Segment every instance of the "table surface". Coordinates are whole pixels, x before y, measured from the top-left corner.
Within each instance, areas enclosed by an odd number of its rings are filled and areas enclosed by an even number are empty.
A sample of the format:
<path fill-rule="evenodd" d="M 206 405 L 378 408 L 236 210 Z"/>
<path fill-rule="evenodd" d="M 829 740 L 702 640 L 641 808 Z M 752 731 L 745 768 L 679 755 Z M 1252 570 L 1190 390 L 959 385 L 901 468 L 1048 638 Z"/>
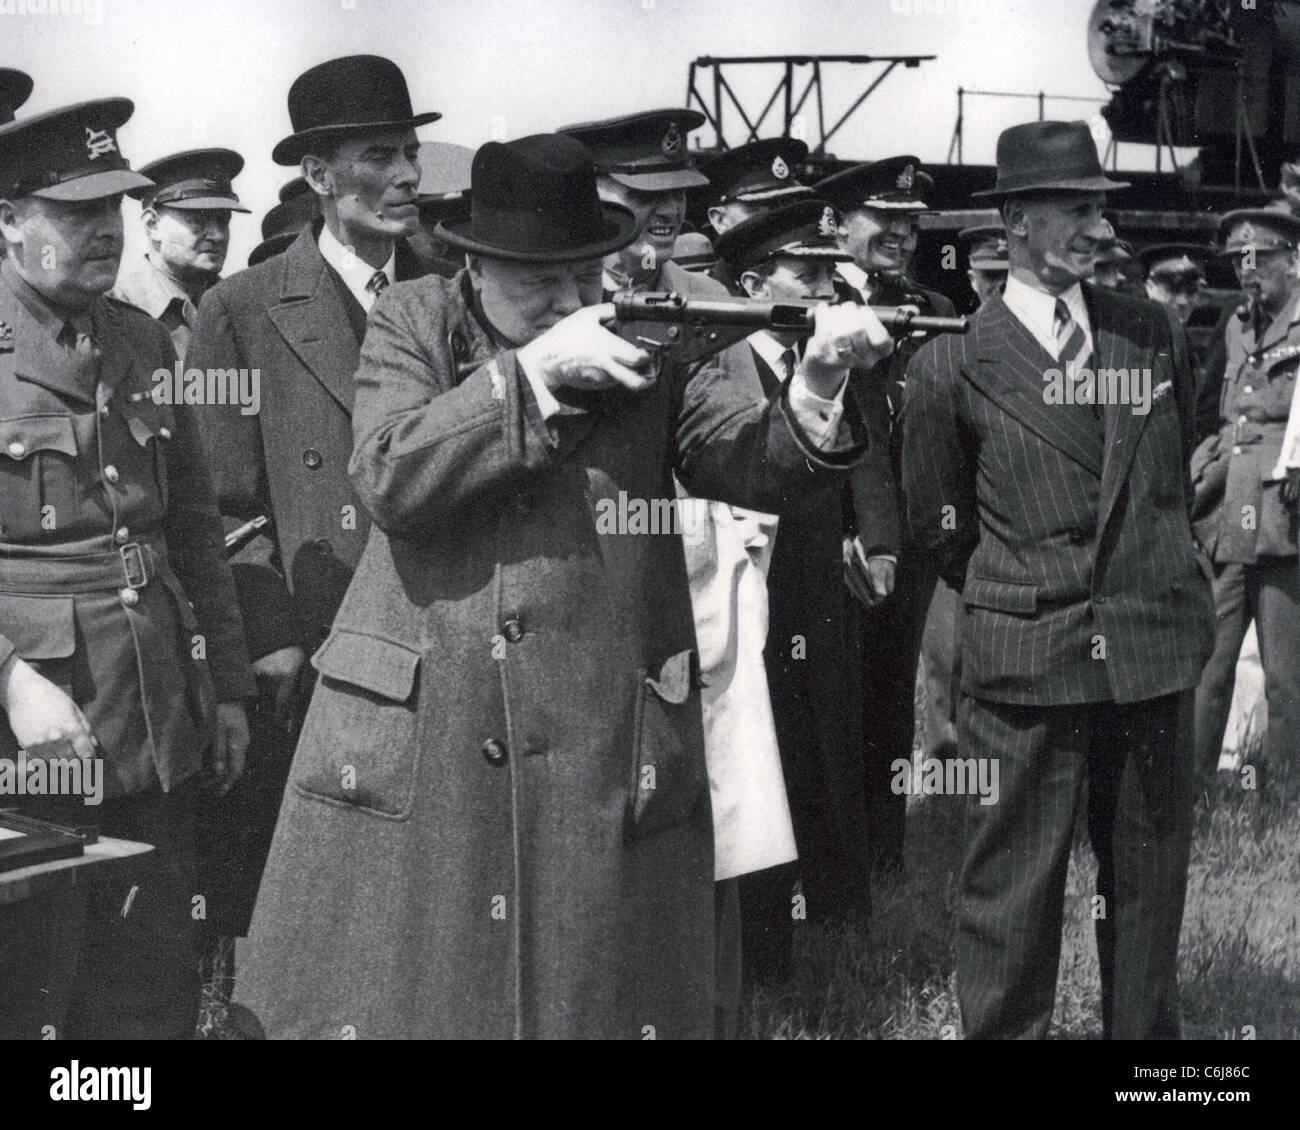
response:
<path fill-rule="evenodd" d="M 102 836 L 97 842 L 86 847 L 82 856 L 47 861 L 0 873 L 0 906 L 18 902 L 44 891 L 74 884 L 79 868 L 129 857 L 153 850 L 154 845 Z"/>

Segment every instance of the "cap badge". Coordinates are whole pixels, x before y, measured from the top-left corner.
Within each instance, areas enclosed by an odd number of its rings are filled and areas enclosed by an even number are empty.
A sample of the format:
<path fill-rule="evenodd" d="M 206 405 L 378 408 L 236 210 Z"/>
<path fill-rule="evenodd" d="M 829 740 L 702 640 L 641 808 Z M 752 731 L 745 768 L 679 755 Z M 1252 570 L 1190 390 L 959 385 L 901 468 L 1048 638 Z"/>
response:
<path fill-rule="evenodd" d="M 777 155 L 772 162 L 771 169 L 773 176 L 780 180 L 788 179 L 791 170 L 781 156 Z"/>
<path fill-rule="evenodd" d="M 1256 236 L 1255 231 L 1251 223 L 1247 221 L 1237 230 L 1237 236 L 1239 241 L 1243 241 L 1247 243 L 1254 243 Z"/>
<path fill-rule="evenodd" d="M 661 144 L 662 152 L 667 156 L 676 156 L 680 150 L 682 142 L 682 135 L 676 122 L 670 122 Z"/>
<path fill-rule="evenodd" d="M 1006 239 L 999 238 L 996 243 L 996 251 L 999 256 L 1006 256 L 1008 253 L 1008 245 Z"/>
<path fill-rule="evenodd" d="M 90 159 L 94 160 L 106 154 L 118 151 L 114 138 L 106 131 L 93 129 L 86 126 L 86 145 Z"/>
<path fill-rule="evenodd" d="M 913 165 L 909 162 L 900 173 L 896 181 L 896 187 L 901 190 L 908 191 L 912 191 L 915 174 L 915 170 Z"/>
<path fill-rule="evenodd" d="M 835 236 L 837 227 L 834 208 L 828 205 L 824 208 L 818 224 L 818 231 L 819 235 L 829 238 Z"/>

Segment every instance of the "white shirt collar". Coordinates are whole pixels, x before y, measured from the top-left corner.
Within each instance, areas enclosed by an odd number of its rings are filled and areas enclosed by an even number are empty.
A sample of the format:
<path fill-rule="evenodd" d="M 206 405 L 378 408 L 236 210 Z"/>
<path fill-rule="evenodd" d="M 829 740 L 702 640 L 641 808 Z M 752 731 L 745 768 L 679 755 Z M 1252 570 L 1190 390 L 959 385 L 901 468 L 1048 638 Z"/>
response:
<path fill-rule="evenodd" d="M 1004 302 L 1016 317 L 1054 359 L 1059 357 L 1059 348 L 1055 334 L 1055 309 L 1058 298 L 1064 301 L 1074 321 L 1083 329 L 1086 339 L 1085 352 L 1091 352 L 1093 343 L 1088 315 L 1080 284 L 1076 283 L 1058 297 L 1030 286 L 1015 275 L 1009 275 L 1003 295 Z"/>
<path fill-rule="evenodd" d="M 318 242 L 320 253 L 327 263 L 337 271 L 350 292 L 368 313 L 375 302 L 375 296 L 366 288 L 376 271 L 350 249 L 343 246 L 325 223 L 322 227 Z M 390 284 L 395 283 L 395 247 L 382 269 Z"/>
<path fill-rule="evenodd" d="M 840 261 L 836 267 L 837 273 L 851 286 L 865 297 L 869 297 L 870 289 L 867 273 L 855 263 L 850 261 Z"/>
<path fill-rule="evenodd" d="M 759 356 L 779 378 L 784 379 L 784 374 L 780 359 L 788 348 L 794 348 L 797 365 L 798 353 L 797 347 L 788 347 L 780 343 L 767 330 L 759 330 L 749 336 L 748 341 Z"/>

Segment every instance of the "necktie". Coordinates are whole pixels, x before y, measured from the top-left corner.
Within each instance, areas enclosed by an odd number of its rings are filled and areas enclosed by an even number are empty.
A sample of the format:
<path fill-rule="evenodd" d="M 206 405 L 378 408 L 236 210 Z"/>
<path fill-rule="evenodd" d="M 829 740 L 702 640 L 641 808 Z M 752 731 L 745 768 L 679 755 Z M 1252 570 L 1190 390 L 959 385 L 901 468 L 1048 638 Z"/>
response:
<path fill-rule="evenodd" d="M 794 348 L 786 348 L 780 356 L 781 376 L 782 384 L 785 385 L 791 380 L 794 374 L 796 366 L 796 354 Z"/>
<path fill-rule="evenodd" d="M 365 289 L 372 297 L 372 301 L 380 296 L 390 285 L 387 276 L 382 270 L 377 270 L 368 282 Z"/>
<path fill-rule="evenodd" d="M 1058 347 L 1058 364 L 1068 381 L 1073 372 L 1077 371 L 1091 357 L 1087 345 L 1087 337 L 1081 325 L 1074 320 L 1064 300 L 1058 298 L 1055 305 L 1055 334 Z M 1095 416 L 1100 417 L 1101 413 L 1094 384 L 1094 394 L 1092 402 L 1089 406 Z"/>
<path fill-rule="evenodd" d="M 75 321 L 66 321 L 56 340 L 70 352 L 70 363 L 82 384 L 89 389 L 93 389 L 97 381 L 100 352 L 90 332 L 89 322 L 79 327 Z"/>

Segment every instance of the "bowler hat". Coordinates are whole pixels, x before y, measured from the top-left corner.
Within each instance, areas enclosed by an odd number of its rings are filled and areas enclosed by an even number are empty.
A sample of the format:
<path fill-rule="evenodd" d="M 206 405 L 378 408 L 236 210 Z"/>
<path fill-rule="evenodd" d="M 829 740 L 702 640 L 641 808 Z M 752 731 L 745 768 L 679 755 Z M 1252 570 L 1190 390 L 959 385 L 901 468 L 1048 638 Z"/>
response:
<path fill-rule="evenodd" d="M 732 201 L 761 202 L 795 196 L 812 196 L 813 190 L 799 181 L 795 175 L 795 167 L 808 156 L 808 148 L 805 142 L 792 138 L 780 137 L 759 140 L 725 151 L 701 163 L 700 171 L 709 181 L 709 190 L 701 189 L 701 196 L 713 203 L 724 204 Z"/>
<path fill-rule="evenodd" d="M 997 144 L 997 178 L 994 188 L 971 193 L 972 197 L 1002 197 L 1040 191 L 1107 191 L 1129 187 L 1127 182 L 1112 181 L 1104 175 L 1091 132 L 1085 122 L 1035 121 L 1010 127 L 1000 133 Z"/>
<path fill-rule="evenodd" d="M 470 218 L 440 222 L 434 234 L 459 249 L 491 258 L 527 262 L 555 262 L 600 258 L 633 242 L 639 225 L 631 210 L 599 199 L 592 156 L 580 142 L 561 134 L 539 134 L 508 142 L 487 142 L 475 153 L 471 175 Z"/>
<path fill-rule="evenodd" d="M 1258 252 L 1294 248 L 1300 241 L 1300 220 L 1284 209 L 1265 208 L 1261 209 L 1241 209 L 1228 212 L 1220 218 L 1216 236 L 1219 253 L 1223 255 L 1235 255 L 1251 247 Z"/>
<path fill-rule="evenodd" d="M 737 272 L 744 271 L 780 256 L 788 256 L 846 262 L 853 257 L 840 249 L 835 238 L 836 220 L 834 208 L 825 200 L 813 199 L 797 201 L 752 217 L 729 229 L 720 236 L 716 245 L 718 256 Z"/>
<path fill-rule="evenodd" d="M 910 155 L 898 155 L 852 166 L 823 179 L 815 185 L 816 193 L 832 202 L 843 213 L 859 208 L 869 208 L 907 214 L 917 214 L 930 211 L 921 196 L 933 187 L 933 178 L 922 170 L 919 159 Z"/>
<path fill-rule="evenodd" d="M 312 142 L 324 137 L 414 127 L 438 120 L 442 115 L 436 111 L 414 115 L 406 82 L 400 68 L 389 59 L 371 55 L 355 55 L 328 61 L 306 71 L 296 79 L 289 90 L 288 109 L 294 132 L 275 145 L 271 156 L 278 165 L 295 165 L 309 151 Z"/>
<path fill-rule="evenodd" d="M 579 141 L 589 150 L 598 172 L 608 176 L 626 186 L 645 192 L 656 192 L 704 186 L 709 180 L 695 169 L 687 146 L 687 135 L 705 123 L 706 117 L 696 110 L 673 108 L 636 113 L 615 118 L 566 126 L 556 131 Z"/>
<path fill-rule="evenodd" d="M 86 201 L 116 195 L 153 184 L 147 177 L 133 171 L 117 146 L 116 131 L 130 118 L 135 105 L 127 98 L 111 98 L 85 102 L 16 120 L 0 127 L 0 198 L 35 196 L 64 201 Z"/>
<path fill-rule="evenodd" d="M 27 74 L 19 70 L 8 68 L 0 68 L 0 125 L 14 120 L 15 111 L 26 102 L 33 89 L 33 79 Z"/>
<path fill-rule="evenodd" d="M 138 170 L 154 182 L 152 187 L 133 190 L 130 195 L 138 197 L 146 208 L 164 206 L 186 210 L 221 210 L 246 213 L 251 210 L 241 204 L 230 183 L 244 167 L 243 157 L 230 149 L 210 148 L 183 152 L 151 162 Z"/>

